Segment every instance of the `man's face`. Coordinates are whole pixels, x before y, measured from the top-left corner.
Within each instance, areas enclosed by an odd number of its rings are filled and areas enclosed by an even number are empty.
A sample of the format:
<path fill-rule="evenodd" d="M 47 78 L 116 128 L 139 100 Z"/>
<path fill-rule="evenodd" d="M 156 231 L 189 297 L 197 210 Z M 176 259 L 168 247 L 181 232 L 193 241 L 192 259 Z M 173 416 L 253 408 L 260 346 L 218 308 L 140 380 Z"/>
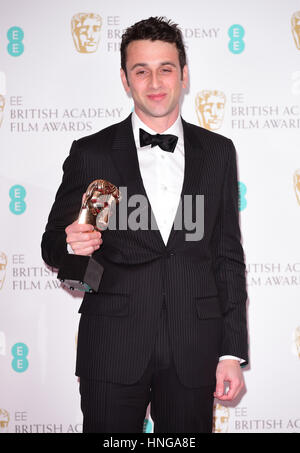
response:
<path fill-rule="evenodd" d="M 141 119 L 151 127 L 151 123 L 156 122 L 158 118 L 168 118 L 171 125 L 177 117 L 179 112 L 179 102 L 182 91 L 187 85 L 187 67 L 183 67 L 183 74 L 181 75 L 178 52 L 175 44 L 168 43 L 162 41 L 138 40 L 132 42 L 128 45 L 126 54 L 127 56 L 126 66 L 127 70 L 127 79 L 123 70 L 121 70 L 121 78 L 126 92 L 131 94 L 133 98 L 136 112 Z"/>

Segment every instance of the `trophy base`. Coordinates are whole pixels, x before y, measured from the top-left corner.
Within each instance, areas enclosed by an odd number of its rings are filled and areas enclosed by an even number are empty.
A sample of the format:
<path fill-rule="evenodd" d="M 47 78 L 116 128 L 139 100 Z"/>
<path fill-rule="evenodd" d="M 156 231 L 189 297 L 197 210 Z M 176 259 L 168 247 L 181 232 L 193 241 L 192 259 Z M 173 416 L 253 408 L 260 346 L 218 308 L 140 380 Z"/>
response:
<path fill-rule="evenodd" d="M 98 292 L 104 268 L 101 264 L 91 257 L 71 254 L 67 254 L 59 270 L 57 277 L 63 284 L 71 290 L 77 290 L 85 292 L 94 293 Z"/>

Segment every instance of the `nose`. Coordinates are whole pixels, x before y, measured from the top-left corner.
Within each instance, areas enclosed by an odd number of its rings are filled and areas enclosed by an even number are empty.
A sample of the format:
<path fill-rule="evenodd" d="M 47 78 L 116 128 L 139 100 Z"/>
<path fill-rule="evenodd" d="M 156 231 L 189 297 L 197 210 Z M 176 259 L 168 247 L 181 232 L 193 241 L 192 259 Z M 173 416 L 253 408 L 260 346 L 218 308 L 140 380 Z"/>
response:
<path fill-rule="evenodd" d="M 151 84 L 151 88 L 156 89 L 157 89 L 161 86 L 161 82 L 160 75 L 154 71 L 153 71 L 151 75 L 150 84 Z"/>

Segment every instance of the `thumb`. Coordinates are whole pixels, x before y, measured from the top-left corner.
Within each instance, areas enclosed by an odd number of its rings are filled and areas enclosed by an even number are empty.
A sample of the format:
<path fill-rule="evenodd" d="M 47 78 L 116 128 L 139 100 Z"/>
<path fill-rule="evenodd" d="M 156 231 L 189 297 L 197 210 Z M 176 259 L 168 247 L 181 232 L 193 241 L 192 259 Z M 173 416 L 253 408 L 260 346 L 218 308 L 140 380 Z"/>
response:
<path fill-rule="evenodd" d="M 217 381 L 216 385 L 215 394 L 216 397 L 220 397 L 223 396 L 224 392 L 224 384 L 223 379 L 220 375 L 218 378 L 217 376 Z"/>

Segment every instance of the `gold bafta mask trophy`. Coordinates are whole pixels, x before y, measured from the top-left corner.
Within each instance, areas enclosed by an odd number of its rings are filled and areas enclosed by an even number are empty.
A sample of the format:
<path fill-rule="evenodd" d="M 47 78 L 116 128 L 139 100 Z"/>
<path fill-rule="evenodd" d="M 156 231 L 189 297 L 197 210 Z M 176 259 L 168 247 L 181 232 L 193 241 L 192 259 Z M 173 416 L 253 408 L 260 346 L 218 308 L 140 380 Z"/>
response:
<path fill-rule="evenodd" d="M 119 190 L 111 183 L 105 180 L 94 180 L 88 187 L 83 197 L 83 201 L 78 220 L 78 224 L 91 224 L 95 229 L 100 231 L 106 229 L 109 223 L 109 219 L 113 212 L 115 207 L 119 202 L 121 198 Z M 77 290 L 94 293 L 98 291 L 104 269 L 103 266 L 92 257 L 72 254 L 71 253 L 66 256 L 57 276 L 65 286 L 72 290 Z"/>

